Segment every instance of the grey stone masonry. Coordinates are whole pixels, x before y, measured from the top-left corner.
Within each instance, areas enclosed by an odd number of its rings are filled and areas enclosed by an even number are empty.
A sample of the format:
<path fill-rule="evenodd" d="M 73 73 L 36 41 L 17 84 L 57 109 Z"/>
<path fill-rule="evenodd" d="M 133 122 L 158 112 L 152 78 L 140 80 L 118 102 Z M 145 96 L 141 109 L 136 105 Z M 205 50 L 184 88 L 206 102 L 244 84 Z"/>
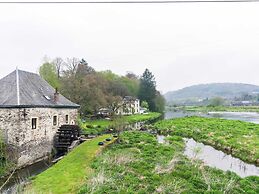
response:
<path fill-rule="evenodd" d="M 38 160 L 39 160 L 50 154 L 52 149 L 53 145 L 54 136 L 61 125 L 68 124 L 76 124 L 78 115 L 78 108 L 52 108 L 36 107 L 34 108 L 0 108 L 0 128 L 4 139 L 7 144 L 15 148 L 16 148 L 17 154 L 17 163 L 19 167 L 31 164 Z"/>

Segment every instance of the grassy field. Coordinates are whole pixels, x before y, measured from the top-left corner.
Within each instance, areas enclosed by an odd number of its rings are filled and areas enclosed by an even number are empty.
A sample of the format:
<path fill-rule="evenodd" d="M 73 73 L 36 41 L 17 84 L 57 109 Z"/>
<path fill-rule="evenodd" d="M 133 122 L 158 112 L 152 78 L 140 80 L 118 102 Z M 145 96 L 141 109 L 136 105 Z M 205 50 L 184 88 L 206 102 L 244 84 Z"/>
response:
<path fill-rule="evenodd" d="M 113 128 L 117 123 L 117 121 L 118 119 L 111 120 L 107 120 L 101 119 L 103 120 L 89 120 L 80 123 L 80 126 L 83 131 L 88 134 L 97 134 L 102 132 L 109 128 Z M 159 113 L 151 112 L 147 114 L 139 114 L 126 116 L 122 116 L 120 119 L 123 123 L 128 124 L 137 122 L 150 120 L 155 119 L 160 117 L 162 115 Z"/>
<path fill-rule="evenodd" d="M 259 177 L 248 177 L 243 179 L 231 172 L 226 172 L 205 166 L 198 160 L 189 160 L 183 155 L 184 143 L 182 137 L 178 136 L 174 136 L 168 137 L 169 144 L 158 144 L 155 137 L 148 133 L 133 131 L 128 131 L 121 134 L 121 142 L 114 144 L 101 155 L 95 159 L 91 166 L 94 172 L 86 181 L 84 186 L 79 191 L 80 194 L 91 193 L 107 193 L 111 194 L 124 193 L 137 193 L 141 194 L 152 193 L 173 193 L 198 194 L 202 193 L 211 194 L 227 193 L 231 194 L 248 193 L 252 194 L 259 193 Z"/>
<path fill-rule="evenodd" d="M 102 141 L 111 136 L 109 135 L 103 135 L 86 142 L 80 145 L 67 155 L 60 161 L 51 167 L 47 170 L 37 176 L 32 180 L 32 184 L 29 186 L 33 193 L 44 193 L 58 194 L 75 193 L 82 185 L 87 177 L 91 175 L 92 171 L 91 164 L 93 160 L 102 149 L 106 146 L 114 142 L 115 140 L 114 138 L 111 142 L 106 142 L 104 147 L 98 146 L 98 142 Z"/>
<path fill-rule="evenodd" d="M 181 107 L 181 110 L 189 111 L 202 112 L 206 112 L 215 111 L 215 112 L 219 111 L 226 112 L 226 111 L 231 112 L 259 112 L 259 106 L 218 106 L 214 107 L 210 106 L 187 106 L 185 107 Z"/>
<path fill-rule="evenodd" d="M 155 124 L 155 127 L 163 132 L 168 133 L 175 135 L 179 135 L 183 137 L 191 137 L 200 142 L 211 145 L 216 148 L 221 150 L 226 151 L 239 158 L 245 161 L 252 163 L 258 163 L 259 155 L 259 125 L 251 123 L 239 121 L 219 119 L 220 118 L 213 118 L 191 117 L 187 117 L 183 118 L 167 120 L 160 121 Z"/>

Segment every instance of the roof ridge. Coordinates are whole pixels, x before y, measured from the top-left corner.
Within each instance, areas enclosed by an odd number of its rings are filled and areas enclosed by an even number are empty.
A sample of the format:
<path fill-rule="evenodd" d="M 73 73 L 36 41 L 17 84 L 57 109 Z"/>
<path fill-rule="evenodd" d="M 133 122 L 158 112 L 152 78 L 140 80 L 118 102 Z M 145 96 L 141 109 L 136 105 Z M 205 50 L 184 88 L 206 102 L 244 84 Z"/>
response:
<path fill-rule="evenodd" d="M 17 104 L 20 105 L 20 91 L 19 76 L 19 71 L 17 66 L 16 69 L 16 85 L 17 99 Z"/>
<path fill-rule="evenodd" d="M 44 79 L 38 74 L 20 70 L 18 68 L 0 80 L 0 107 L 61 107 L 59 108 L 72 107 L 77 108 L 81 106 L 71 101 L 67 98 L 61 94 L 59 94 L 59 100 L 55 103 L 52 98 L 55 92 L 55 88 L 54 88 Z"/>

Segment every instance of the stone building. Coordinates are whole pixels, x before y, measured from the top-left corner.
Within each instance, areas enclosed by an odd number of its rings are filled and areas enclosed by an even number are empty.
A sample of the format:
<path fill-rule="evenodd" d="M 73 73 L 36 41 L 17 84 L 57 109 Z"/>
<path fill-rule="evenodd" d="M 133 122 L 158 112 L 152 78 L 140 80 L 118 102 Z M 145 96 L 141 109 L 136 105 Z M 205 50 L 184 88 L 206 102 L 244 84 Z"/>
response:
<path fill-rule="evenodd" d="M 0 127 L 2 135 L 5 141 L 14 151 L 18 166 L 24 166 L 35 162 L 42 159 L 48 155 L 49 155 L 52 149 L 54 136 L 60 126 L 64 124 L 75 124 L 77 120 L 79 105 L 76 104 L 70 101 L 60 94 L 37 74 L 19 70 L 16 70 L 0 80 Z"/>
<path fill-rule="evenodd" d="M 122 103 L 116 112 L 117 115 L 126 115 L 139 114 L 140 112 L 140 103 L 139 99 L 135 98 L 131 96 L 125 96 L 123 99 Z"/>

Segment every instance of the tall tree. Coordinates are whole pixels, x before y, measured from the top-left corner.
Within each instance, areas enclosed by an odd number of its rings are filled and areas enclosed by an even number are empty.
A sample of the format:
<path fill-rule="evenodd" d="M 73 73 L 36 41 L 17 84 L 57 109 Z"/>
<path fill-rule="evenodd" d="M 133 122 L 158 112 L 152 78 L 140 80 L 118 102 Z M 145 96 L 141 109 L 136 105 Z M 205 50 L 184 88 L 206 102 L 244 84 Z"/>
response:
<path fill-rule="evenodd" d="M 54 88 L 60 88 L 60 82 L 58 78 L 58 76 L 55 65 L 53 63 L 49 63 L 47 62 L 40 66 L 39 72 L 40 76 L 44 79 Z"/>
<path fill-rule="evenodd" d="M 165 108 L 165 97 L 164 99 L 163 95 L 159 94 L 161 93 L 157 91 L 155 99 L 155 106 L 156 106 L 155 110 L 156 112 L 160 112 L 160 113 L 164 112 Z"/>
<path fill-rule="evenodd" d="M 77 71 L 78 66 L 80 62 L 81 61 L 77 58 L 73 57 L 74 58 L 67 58 L 65 62 L 64 63 L 65 68 L 64 72 L 65 76 L 75 76 L 75 75 Z"/>
<path fill-rule="evenodd" d="M 55 65 L 56 71 L 58 78 L 59 80 L 61 77 L 61 75 L 63 63 L 64 63 L 62 58 L 58 57 L 54 59 L 52 63 Z"/>
<path fill-rule="evenodd" d="M 77 76 L 82 76 L 90 74 L 95 73 L 95 70 L 90 66 L 88 64 L 83 58 L 79 63 L 77 67 L 77 71 L 76 72 Z"/>
<path fill-rule="evenodd" d="M 139 93 L 138 95 L 141 102 L 146 100 L 149 106 L 150 111 L 156 111 L 156 106 L 155 102 L 156 94 L 156 83 L 154 75 L 147 69 L 146 69 L 140 79 L 140 84 Z"/>

